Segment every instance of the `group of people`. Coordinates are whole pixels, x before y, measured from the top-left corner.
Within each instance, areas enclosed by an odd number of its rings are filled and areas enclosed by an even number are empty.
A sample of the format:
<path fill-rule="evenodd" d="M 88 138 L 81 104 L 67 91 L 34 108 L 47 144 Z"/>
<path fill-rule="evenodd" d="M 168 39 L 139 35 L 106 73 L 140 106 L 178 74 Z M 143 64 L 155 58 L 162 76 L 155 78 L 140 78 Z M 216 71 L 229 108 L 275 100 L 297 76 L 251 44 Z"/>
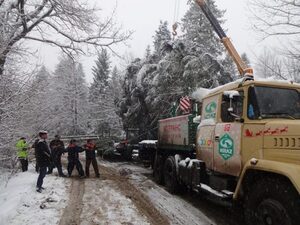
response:
<path fill-rule="evenodd" d="M 36 163 L 36 170 L 39 174 L 36 187 L 37 192 L 42 192 L 43 188 L 43 180 L 46 174 L 51 174 L 56 166 L 58 173 L 59 177 L 67 177 L 63 172 L 62 167 L 61 161 L 61 157 L 64 153 L 68 153 L 68 166 L 67 164 L 68 177 L 70 177 L 75 166 L 77 170 L 80 177 L 81 178 L 89 177 L 89 170 L 90 164 L 92 164 L 95 172 L 96 177 L 100 177 L 100 175 L 96 158 L 96 146 L 92 139 L 87 139 L 87 143 L 80 147 L 75 139 L 72 139 L 66 149 L 64 146 L 64 144 L 59 135 L 55 135 L 55 139 L 51 141 L 49 146 L 47 142 L 48 135 L 47 131 L 40 131 L 38 135 L 39 135 L 39 139 L 36 140 L 32 147 L 35 149 Z M 28 143 L 27 145 L 26 140 L 23 136 L 16 144 L 17 151 L 17 155 L 22 166 L 22 172 L 27 171 L 28 167 Z M 85 173 L 81 163 L 79 157 L 79 153 L 85 151 L 86 155 Z"/>

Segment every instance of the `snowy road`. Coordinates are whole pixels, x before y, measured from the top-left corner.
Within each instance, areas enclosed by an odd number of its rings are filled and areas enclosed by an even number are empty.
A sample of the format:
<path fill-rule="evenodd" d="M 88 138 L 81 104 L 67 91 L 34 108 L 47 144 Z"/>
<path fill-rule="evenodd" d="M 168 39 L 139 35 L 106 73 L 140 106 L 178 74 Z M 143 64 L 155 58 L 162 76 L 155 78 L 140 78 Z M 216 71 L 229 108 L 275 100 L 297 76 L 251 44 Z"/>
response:
<path fill-rule="evenodd" d="M 35 192 L 35 184 L 37 176 L 32 167 L 27 173 L 16 173 L 4 186 L 2 181 L 7 181 L 8 174 L 0 173 L 0 178 L 1 182 L 0 189 L 0 225 L 17 225 L 21 223 L 24 225 L 36 225 L 40 224 L 55 225 L 91 225 L 95 224 L 108 225 L 139 225 L 144 224 L 163 225 L 172 224 L 179 225 L 183 224 L 196 225 L 236 225 L 243 224 L 239 218 L 239 214 L 223 207 L 218 206 L 200 198 L 196 195 L 189 194 L 178 196 L 170 194 L 162 187 L 154 183 L 151 178 L 152 171 L 137 165 L 129 163 L 100 161 L 100 178 L 93 178 L 93 173 L 91 173 L 91 178 L 83 179 L 79 179 L 75 174 L 71 179 L 65 178 L 60 178 L 55 175 L 46 176 L 45 181 L 46 190 L 42 194 Z"/>
<path fill-rule="evenodd" d="M 215 204 L 205 199 L 203 199 L 198 195 L 194 193 L 187 193 L 179 196 L 170 194 L 165 188 L 156 184 L 152 179 L 152 170 L 133 164 L 134 163 L 123 162 L 109 163 L 105 161 L 101 162 L 101 164 L 107 167 L 117 168 L 119 170 L 126 168 L 133 172 L 128 176 L 129 180 L 133 184 L 149 198 L 154 206 L 162 213 L 167 216 L 170 224 L 179 224 L 200 225 L 204 224 L 225 225 L 239 225 L 244 224 L 242 217 L 242 212 L 238 209 L 229 209 Z"/>

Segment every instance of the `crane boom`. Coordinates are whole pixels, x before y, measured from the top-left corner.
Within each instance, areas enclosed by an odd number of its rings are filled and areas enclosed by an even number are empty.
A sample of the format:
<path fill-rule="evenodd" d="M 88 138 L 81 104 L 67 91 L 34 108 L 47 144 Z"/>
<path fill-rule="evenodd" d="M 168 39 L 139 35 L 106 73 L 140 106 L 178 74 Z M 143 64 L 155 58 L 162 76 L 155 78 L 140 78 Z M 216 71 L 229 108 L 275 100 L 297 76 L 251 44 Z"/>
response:
<path fill-rule="evenodd" d="M 243 76 L 253 76 L 253 69 L 248 67 L 242 59 L 233 45 L 230 39 L 229 39 L 217 20 L 207 5 L 205 1 L 206 0 L 195 0 L 197 4 L 201 7 L 201 9 L 211 24 L 217 34 L 230 55 L 237 66 L 239 73 Z"/>

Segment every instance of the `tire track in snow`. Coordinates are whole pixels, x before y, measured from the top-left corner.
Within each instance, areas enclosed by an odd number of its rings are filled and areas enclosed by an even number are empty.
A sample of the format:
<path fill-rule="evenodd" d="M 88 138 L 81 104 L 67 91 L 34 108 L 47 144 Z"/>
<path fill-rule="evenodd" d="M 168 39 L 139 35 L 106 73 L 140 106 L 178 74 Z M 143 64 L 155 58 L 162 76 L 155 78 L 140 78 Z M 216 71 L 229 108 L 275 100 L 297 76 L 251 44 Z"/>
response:
<path fill-rule="evenodd" d="M 120 176 L 116 170 L 111 168 L 100 165 L 101 176 L 105 179 L 110 179 L 116 182 L 120 190 L 126 197 L 130 198 L 140 212 L 141 214 L 145 215 L 151 224 L 156 225 L 166 225 L 170 224 L 168 218 L 164 215 L 153 205 L 148 196 L 147 196 L 143 193 L 129 181 L 127 177 Z"/>
<path fill-rule="evenodd" d="M 83 199 L 85 183 L 84 180 L 72 179 L 72 183 L 71 184 L 69 197 L 68 204 L 65 209 L 60 220 L 59 225 L 79 225 L 80 223 L 80 216 L 82 211 L 83 203 Z"/>

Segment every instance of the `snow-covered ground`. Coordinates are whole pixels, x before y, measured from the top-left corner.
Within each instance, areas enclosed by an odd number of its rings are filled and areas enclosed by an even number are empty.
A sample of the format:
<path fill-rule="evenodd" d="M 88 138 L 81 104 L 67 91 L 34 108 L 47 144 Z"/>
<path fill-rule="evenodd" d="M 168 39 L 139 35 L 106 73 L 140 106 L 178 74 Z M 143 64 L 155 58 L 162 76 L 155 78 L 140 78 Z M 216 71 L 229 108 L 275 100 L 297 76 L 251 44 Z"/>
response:
<path fill-rule="evenodd" d="M 44 180 L 44 186 L 46 189 L 41 193 L 36 192 L 36 183 L 38 175 L 31 166 L 28 172 L 19 172 L 15 174 L 9 179 L 10 175 L 10 171 L 0 170 L 0 225 L 16 225 L 20 224 L 25 225 L 54 225 L 58 223 L 63 210 L 67 204 L 68 195 L 66 187 L 66 183 L 70 181 L 53 175 L 46 176 Z"/>
<path fill-rule="evenodd" d="M 103 161 L 99 163 L 101 163 L 108 167 L 112 167 L 117 168 L 121 170 L 125 168 L 130 170 L 133 174 L 129 174 L 130 181 L 141 191 L 148 196 L 152 203 L 158 210 L 169 218 L 170 224 L 178 225 L 182 224 L 197 225 L 211 225 L 216 224 L 211 220 L 198 209 L 179 197 L 180 196 L 173 195 L 168 192 L 163 188 L 159 186 L 147 177 L 144 175 L 151 175 L 152 171 L 148 169 L 139 166 L 131 165 L 127 163 L 110 163 Z"/>
<path fill-rule="evenodd" d="M 30 165 L 29 171 L 24 173 L 20 172 L 12 175 L 10 171 L 6 170 L 0 170 L 0 225 L 45 225 L 68 224 L 70 220 L 74 219 L 74 214 L 66 209 L 70 208 L 74 211 L 78 210 L 75 214 L 79 212 L 75 220 L 77 224 L 87 225 L 94 224 L 103 224 L 116 225 L 127 224 L 146 225 L 150 224 L 147 219 L 147 217 L 140 213 L 130 198 L 120 191 L 118 185 L 112 180 L 90 178 L 82 180 L 77 178 L 76 171 L 73 178 L 62 178 L 52 174 L 45 177 L 43 185 L 46 189 L 41 193 L 36 192 L 36 182 L 38 175 Z M 82 190 L 82 196 L 75 198 Z"/>
<path fill-rule="evenodd" d="M 83 197 L 83 202 L 84 204 L 81 219 L 81 225 L 99 224 L 104 225 L 124 225 L 122 224 L 150 225 L 146 217 L 140 214 L 135 206 L 132 202 L 131 199 L 121 193 L 117 186 L 113 181 L 109 180 L 101 180 L 101 182 L 98 182 L 94 179 L 85 179 L 85 193 Z"/>
<path fill-rule="evenodd" d="M 45 177 L 43 186 L 47 189 L 41 193 L 37 193 L 35 188 L 38 175 L 31 165 L 29 171 L 24 173 L 20 172 L 12 175 L 10 171 L 6 170 L 0 170 L 0 225 L 58 225 L 68 225 L 72 224 L 81 225 L 99 224 L 108 225 L 122 225 L 126 224 L 139 225 L 158 224 L 156 225 L 175 224 L 206 225 L 219 225 L 240 224 L 227 221 L 227 217 L 219 213 L 215 206 L 209 207 L 209 211 L 205 211 L 205 207 L 198 207 L 198 203 L 193 202 L 186 200 L 180 196 L 172 195 L 166 191 L 163 187 L 156 184 L 150 178 L 152 170 L 129 163 L 112 163 L 100 160 L 100 178 L 95 178 L 91 167 L 91 178 L 79 179 L 75 172 L 73 178 L 63 178 L 56 176 L 56 170 L 53 175 L 49 175 Z M 215 219 L 220 217 L 225 219 Z"/>

